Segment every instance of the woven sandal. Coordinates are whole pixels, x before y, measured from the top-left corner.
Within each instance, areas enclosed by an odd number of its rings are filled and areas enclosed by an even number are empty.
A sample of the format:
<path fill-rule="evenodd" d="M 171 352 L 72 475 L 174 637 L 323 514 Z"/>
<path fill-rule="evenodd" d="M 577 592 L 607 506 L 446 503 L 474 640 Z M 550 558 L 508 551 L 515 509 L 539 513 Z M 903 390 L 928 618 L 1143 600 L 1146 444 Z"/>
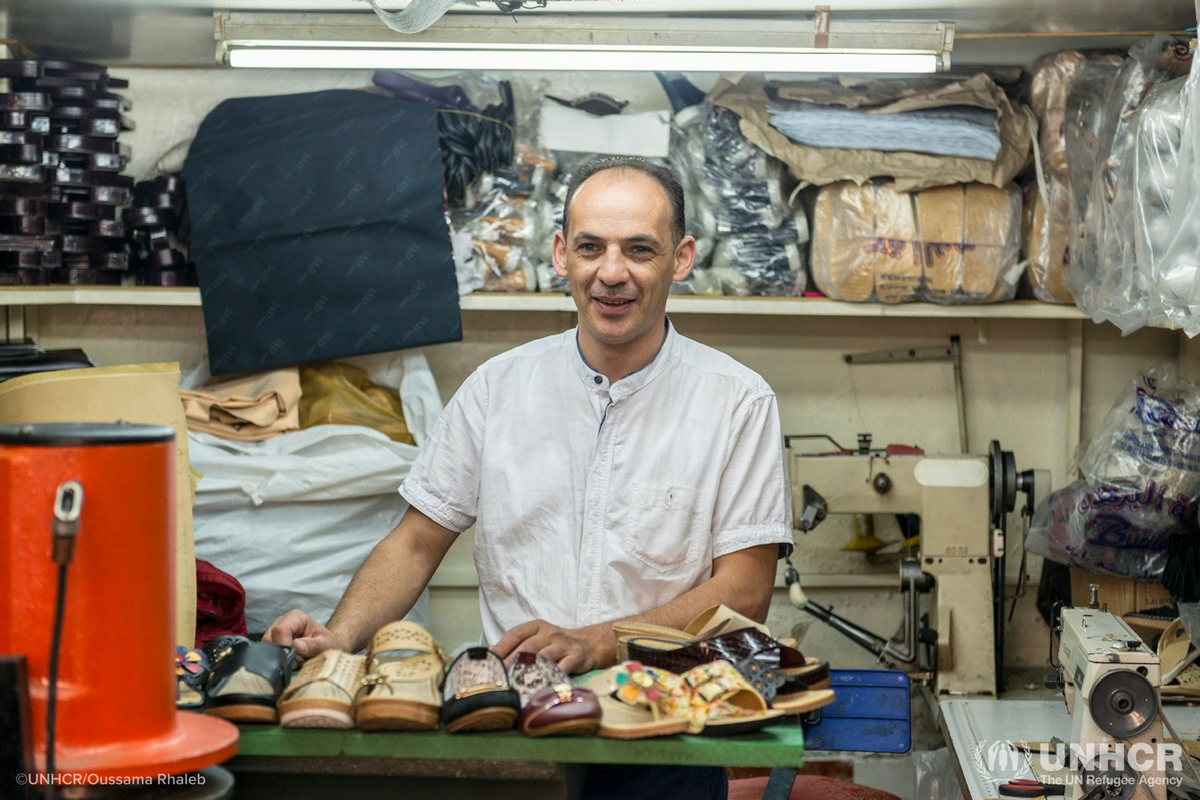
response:
<path fill-rule="evenodd" d="M 305 662 L 298 674 L 280 697 L 278 709 L 281 726 L 287 728 L 351 729 L 355 727 L 354 713 L 354 697 L 366 672 L 366 657 L 337 650 L 328 650 Z"/>
<path fill-rule="evenodd" d="M 365 731 L 382 730 L 437 730 L 441 703 L 439 690 L 442 684 L 446 659 L 445 653 L 429 632 L 415 623 L 399 620 L 384 626 L 372 637 L 367 664 L 367 672 L 355 697 L 355 717 L 358 728 Z"/>
<path fill-rule="evenodd" d="M 502 730 L 512 728 L 517 719 L 520 707 L 520 697 L 512 685 L 503 661 L 496 654 L 484 647 L 472 647 L 460 654 L 450 666 L 443 688 L 442 723 L 448 733 Z"/>
<path fill-rule="evenodd" d="M 669 709 L 674 713 L 686 713 L 691 724 L 690 732 L 708 735 L 738 734 L 760 730 L 783 716 L 783 711 L 769 708 L 765 699 L 749 685 L 732 664 L 722 659 L 695 668 L 682 675 L 683 682 L 691 691 L 687 710 Z M 676 697 L 668 703 L 679 702 Z"/>
<path fill-rule="evenodd" d="M 624 662 L 599 673 L 586 681 L 585 686 L 597 695 L 602 713 L 601 723 L 595 734 L 601 737 L 619 739 L 636 739 L 685 733 L 689 727 L 689 721 L 683 714 L 689 706 L 690 694 L 677 675 L 645 666 L 637 662 Z M 672 707 L 681 713 L 673 714 L 667 708 L 672 698 L 677 698 Z"/>

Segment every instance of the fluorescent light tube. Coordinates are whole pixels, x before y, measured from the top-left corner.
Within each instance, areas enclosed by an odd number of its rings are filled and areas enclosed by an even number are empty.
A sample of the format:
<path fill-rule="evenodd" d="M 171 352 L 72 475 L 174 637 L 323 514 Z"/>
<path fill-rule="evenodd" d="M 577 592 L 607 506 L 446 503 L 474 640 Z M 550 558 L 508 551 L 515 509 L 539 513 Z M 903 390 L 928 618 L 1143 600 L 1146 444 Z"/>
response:
<path fill-rule="evenodd" d="M 701 51 L 682 48 L 642 49 L 623 49 L 616 47 L 544 48 L 467 46 L 455 44 L 442 47 L 425 44 L 419 48 L 380 47 L 378 42 L 311 43 L 277 41 L 257 43 L 227 42 L 227 60 L 231 67 L 355 69 L 568 71 L 633 71 L 819 73 L 936 73 L 942 60 L 936 53 L 875 50 L 847 51 L 814 49 L 790 51 L 775 49 L 729 48 Z"/>

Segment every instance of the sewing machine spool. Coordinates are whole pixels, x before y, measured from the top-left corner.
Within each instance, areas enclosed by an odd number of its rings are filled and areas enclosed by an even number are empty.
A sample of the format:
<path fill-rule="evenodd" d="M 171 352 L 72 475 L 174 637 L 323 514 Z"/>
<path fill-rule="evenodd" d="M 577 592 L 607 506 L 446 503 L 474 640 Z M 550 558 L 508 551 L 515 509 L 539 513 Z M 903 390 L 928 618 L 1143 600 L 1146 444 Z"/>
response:
<path fill-rule="evenodd" d="M 1149 727 L 1158 713 L 1158 700 L 1157 693 L 1146 677 L 1132 670 L 1114 670 L 1106 674 L 1097 681 L 1089 699 L 1089 708 L 1095 723 L 1108 733 L 1118 739 L 1125 739 L 1137 736 Z"/>

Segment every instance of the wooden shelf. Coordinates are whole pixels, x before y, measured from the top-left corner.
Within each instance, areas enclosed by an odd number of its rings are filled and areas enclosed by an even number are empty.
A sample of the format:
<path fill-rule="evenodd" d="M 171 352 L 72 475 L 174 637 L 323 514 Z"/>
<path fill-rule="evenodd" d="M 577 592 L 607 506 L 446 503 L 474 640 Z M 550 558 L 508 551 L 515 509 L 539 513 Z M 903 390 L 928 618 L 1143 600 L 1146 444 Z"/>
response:
<path fill-rule="evenodd" d="M 667 311 L 676 314 L 700 314 L 769 316 L 1021 319 L 1087 319 L 1075 306 L 1054 305 L 1031 301 L 1015 301 L 981 306 L 944 306 L 927 303 L 887 305 L 849 303 L 818 298 L 671 296 Z M 118 287 L 55 287 L 0 288 L 0 306 L 106 305 L 199 307 L 200 293 L 194 288 Z M 576 306 L 567 295 L 535 293 L 475 293 L 460 298 L 463 311 L 548 312 L 574 312 Z"/>

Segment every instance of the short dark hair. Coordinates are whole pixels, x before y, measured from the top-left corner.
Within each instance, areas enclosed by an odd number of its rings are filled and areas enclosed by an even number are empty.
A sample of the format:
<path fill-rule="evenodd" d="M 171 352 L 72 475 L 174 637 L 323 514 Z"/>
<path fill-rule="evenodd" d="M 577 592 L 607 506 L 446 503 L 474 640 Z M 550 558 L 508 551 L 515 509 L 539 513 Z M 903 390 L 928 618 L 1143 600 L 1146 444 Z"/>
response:
<path fill-rule="evenodd" d="M 564 201 L 563 214 L 563 231 L 565 237 L 568 227 L 570 205 L 576 193 L 585 181 L 600 172 L 611 170 L 628 170 L 640 172 L 652 178 L 662 187 L 671 205 L 672 217 L 672 233 L 674 244 L 678 245 L 685 234 L 685 200 L 683 187 L 673 171 L 669 168 L 639 157 L 626 156 L 622 157 L 593 157 L 582 163 L 574 172 Z"/>

